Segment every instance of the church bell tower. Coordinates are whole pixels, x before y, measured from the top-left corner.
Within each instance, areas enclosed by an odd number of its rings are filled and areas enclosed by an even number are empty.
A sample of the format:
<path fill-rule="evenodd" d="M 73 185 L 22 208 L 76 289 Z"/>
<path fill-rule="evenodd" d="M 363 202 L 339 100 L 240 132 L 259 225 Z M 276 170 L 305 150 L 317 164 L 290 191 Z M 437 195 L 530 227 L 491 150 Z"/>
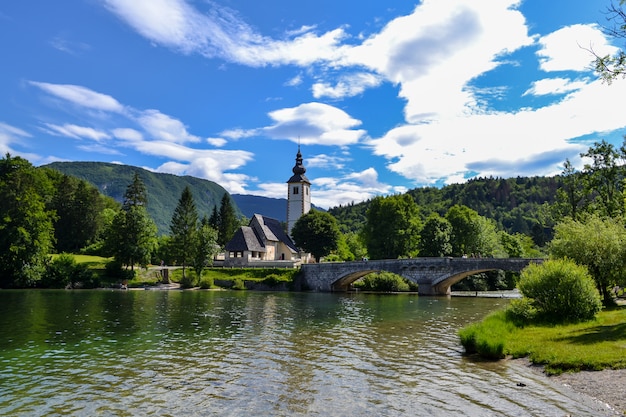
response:
<path fill-rule="evenodd" d="M 300 151 L 300 147 L 298 144 L 298 151 L 296 157 L 296 163 L 292 170 L 293 176 L 287 181 L 288 187 L 287 220 L 287 231 L 290 236 L 293 227 L 298 219 L 303 215 L 309 212 L 311 207 L 310 182 L 305 175 L 306 169 L 303 164 L 303 159 Z"/>

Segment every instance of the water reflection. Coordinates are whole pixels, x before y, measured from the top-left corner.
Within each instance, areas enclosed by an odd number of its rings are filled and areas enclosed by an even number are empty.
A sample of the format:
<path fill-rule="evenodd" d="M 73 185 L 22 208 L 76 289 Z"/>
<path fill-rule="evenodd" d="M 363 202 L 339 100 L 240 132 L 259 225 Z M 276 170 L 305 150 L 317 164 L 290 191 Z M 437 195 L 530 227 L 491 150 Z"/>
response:
<path fill-rule="evenodd" d="M 315 415 L 447 416 L 454 415 L 499 416 L 536 416 L 597 415 L 602 407 L 582 402 L 574 393 L 503 363 L 475 363 L 464 357 L 456 335 L 457 328 L 507 304 L 508 300 L 471 298 L 428 298 L 411 295 L 392 296 L 188 291 L 1 291 L 0 296 L 0 415 L 214 415 L 227 416 L 270 415 L 274 416 Z"/>

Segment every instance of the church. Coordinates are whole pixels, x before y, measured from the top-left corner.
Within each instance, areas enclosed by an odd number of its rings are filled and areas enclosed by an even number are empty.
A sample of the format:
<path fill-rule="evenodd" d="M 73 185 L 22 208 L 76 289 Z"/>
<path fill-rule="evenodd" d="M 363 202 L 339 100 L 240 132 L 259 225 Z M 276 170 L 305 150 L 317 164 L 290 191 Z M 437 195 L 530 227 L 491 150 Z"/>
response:
<path fill-rule="evenodd" d="M 300 146 L 298 146 L 295 165 L 292 169 L 293 174 L 287 182 L 288 190 L 287 197 L 287 231 L 285 232 L 279 220 L 267 217 L 260 214 L 254 214 L 248 226 L 240 227 L 229 242 L 225 245 L 224 266 L 231 267 L 251 267 L 282 268 L 295 267 L 308 258 L 308 254 L 301 253 L 295 245 L 291 237 L 291 231 L 297 220 L 303 215 L 309 212 L 311 208 L 310 182 L 306 176 Z"/>

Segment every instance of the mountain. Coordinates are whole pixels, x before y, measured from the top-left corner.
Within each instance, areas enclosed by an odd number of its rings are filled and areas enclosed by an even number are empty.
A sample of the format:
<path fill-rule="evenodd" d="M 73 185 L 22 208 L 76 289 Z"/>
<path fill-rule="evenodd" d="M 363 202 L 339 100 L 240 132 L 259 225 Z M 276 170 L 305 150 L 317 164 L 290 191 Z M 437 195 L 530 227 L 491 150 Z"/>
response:
<path fill-rule="evenodd" d="M 58 171 L 64 174 L 86 180 L 97 187 L 101 193 L 111 197 L 122 203 L 124 194 L 128 185 L 132 183 L 134 174 L 136 171 L 146 187 L 148 200 L 147 209 L 157 226 L 159 234 L 169 234 L 169 227 L 172 215 L 177 205 L 183 190 L 187 185 L 191 189 L 196 205 L 200 217 L 205 216 L 210 217 L 214 207 L 219 208 L 223 195 L 227 193 L 225 189 L 214 182 L 193 177 L 151 172 L 142 168 L 132 166 L 98 162 L 55 162 L 44 166 Z M 240 213 L 235 200 L 236 211 Z"/>
<path fill-rule="evenodd" d="M 86 180 L 97 187 L 101 193 L 111 197 L 121 203 L 127 187 L 131 182 L 136 171 L 146 186 L 148 201 L 147 209 L 157 226 L 159 234 L 168 234 L 170 221 L 181 194 L 185 186 L 189 186 L 193 194 L 200 218 L 205 215 L 210 218 L 214 206 L 219 207 L 222 197 L 227 191 L 217 183 L 211 181 L 188 176 L 178 176 L 170 174 L 152 172 L 138 167 L 116 164 L 97 162 L 56 162 L 44 166 L 71 176 Z M 286 221 L 287 198 L 280 199 L 241 194 L 232 194 L 230 196 L 237 213 L 248 218 L 258 213 L 278 220 L 282 222 Z"/>

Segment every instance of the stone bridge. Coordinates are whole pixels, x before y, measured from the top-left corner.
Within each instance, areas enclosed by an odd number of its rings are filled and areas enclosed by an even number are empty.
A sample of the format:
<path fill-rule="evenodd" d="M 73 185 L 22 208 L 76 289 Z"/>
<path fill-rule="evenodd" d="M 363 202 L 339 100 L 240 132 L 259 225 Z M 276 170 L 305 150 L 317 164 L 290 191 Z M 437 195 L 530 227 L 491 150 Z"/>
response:
<path fill-rule="evenodd" d="M 353 282 L 370 273 L 386 271 L 400 275 L 417 284 L 419 295 L 448 295 L 452 285 L 471 275 L 494 270 L 514 271 L 519 272 L 531 263 L 541 263 L 544 259 L 506 258 L 446 258 L 425 257 L 407 259 L 320 263 L 316 264 L 302 264 L 302 275 L 301 288 L 321 292 L 346 291 Z"/>

